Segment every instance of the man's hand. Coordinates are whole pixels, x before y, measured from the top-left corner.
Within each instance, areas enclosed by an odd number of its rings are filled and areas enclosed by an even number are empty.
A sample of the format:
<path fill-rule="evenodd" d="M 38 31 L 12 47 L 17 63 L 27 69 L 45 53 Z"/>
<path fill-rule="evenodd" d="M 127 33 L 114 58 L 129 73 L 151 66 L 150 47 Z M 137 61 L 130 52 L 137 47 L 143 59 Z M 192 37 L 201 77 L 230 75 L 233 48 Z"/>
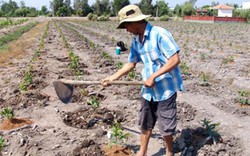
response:
<path fill-rule="evenodd" d="M 112 78 L 110 77 L 108 77 L 106 78 L 102 80 L 101 79 L 101 84 L 106 87 L 107 85 L 108 87 L 108 82 L 111 82 L 112 80 Z"/>
<path fill-rule="evenodd" d="M 152 74 L 145 82 L 144 85 L 147 87 L 153 87 L 155 82 L 155 78 Z"/>

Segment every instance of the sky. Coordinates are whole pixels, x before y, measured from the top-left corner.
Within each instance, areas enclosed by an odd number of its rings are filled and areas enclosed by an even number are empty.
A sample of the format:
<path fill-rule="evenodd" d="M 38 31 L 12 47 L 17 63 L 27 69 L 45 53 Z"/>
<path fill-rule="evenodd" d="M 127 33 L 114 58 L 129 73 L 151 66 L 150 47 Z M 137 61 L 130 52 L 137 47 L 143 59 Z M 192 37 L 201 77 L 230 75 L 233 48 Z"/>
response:
<path fill-rule="evenodd" d="M 250 0 L 197 0 L 196 5 L 198 7 L 200 7 L 206 5 L 211 5 L 212 2 L 219 2 L 221 4 L 229 3 L 230 4 L 238 4 L 240 7 L 242 4 L 242 2 L 250 1 Z M 18 5 L 20 5 L 20 1 L 24 1 L 25 2 L 25 6 L 32 7 L 34 7 L 40 10 L 42 6 L 46 5 L 49 10 L 50 3 L 49 2 L 53 0 L 11 0 L 17 2 Z M 177 3 L 178 4 L 183 4 L 183 3 L 188 0 L 166 0 L 164 1 L 170 5 L 167 6 L 171 7 L 175 7 Z M 138 3 L 142 0 L 130 0 L 130 3 L 135 4 L 133 3 Z M 91 5 L 97 0 L 88 0 L 89 4 Z M 3 1 L 7 2 L 10 0 L 0 0 L 0 2 Z M 152 3 L 155 4 L 155 2 L 158 0 L 153 0 Z M 72 4 L 74 0 L 71 0 L 71 2 Z M 109 0 L 111 1 L 113 0 Z"/>

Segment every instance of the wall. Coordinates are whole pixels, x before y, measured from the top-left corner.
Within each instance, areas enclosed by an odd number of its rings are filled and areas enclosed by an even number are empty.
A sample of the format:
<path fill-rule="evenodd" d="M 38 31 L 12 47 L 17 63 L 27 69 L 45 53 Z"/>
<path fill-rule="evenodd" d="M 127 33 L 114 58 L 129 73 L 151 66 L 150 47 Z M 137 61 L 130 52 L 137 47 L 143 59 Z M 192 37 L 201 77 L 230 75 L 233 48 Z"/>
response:
<path fill-rule="evenodd" d="M 225 10 L 219 9 L 218 12 L 218 17 L 232 17 L 232 10 Z"/>

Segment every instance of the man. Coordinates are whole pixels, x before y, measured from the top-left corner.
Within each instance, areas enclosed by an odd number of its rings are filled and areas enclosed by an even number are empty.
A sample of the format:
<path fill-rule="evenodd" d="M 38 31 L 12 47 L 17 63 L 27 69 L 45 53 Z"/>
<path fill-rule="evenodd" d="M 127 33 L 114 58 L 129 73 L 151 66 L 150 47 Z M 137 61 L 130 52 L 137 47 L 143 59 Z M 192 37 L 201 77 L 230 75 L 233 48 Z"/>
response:
<path fill-rule="evenodd" d="M 120 22 L 118 28 L 119 29 L 125 29 L 129 32 L 135 35 L 132 42 L 128 59 L 128 63 L 125 64 L 122 69 L 118 70 L 115 74 L 102 80 L 102 84 L 106 86 L 108 81 L 113 81 L 126 74 L 134 68 L 138 62 L 142 62 L 144 65 L 142 72 L 142 77 L 145 83 L 141 90 L 142 98 L 139 121 L 139 125 L 141 129 L 141 142 L 140 149 L 137 154 L 137 156 L 145 156 L 149 140 L 157 119 L 160 132 L 164 139 L 166 144 L 166 156 L 173 156 L 173 135 L 177 124 L 176 117 L 176 104 L 177 90 L 183 90 L 183 83 L 178 65 L 180 62 L 179 54 L 180 49 L 176 44 L 171 34 L 166 30 L 159 27 L 153 26 L 144 19 L 148 18 L 151 15 L 144 15 L 136 5 L 127 5 L 118 12 Z"/>

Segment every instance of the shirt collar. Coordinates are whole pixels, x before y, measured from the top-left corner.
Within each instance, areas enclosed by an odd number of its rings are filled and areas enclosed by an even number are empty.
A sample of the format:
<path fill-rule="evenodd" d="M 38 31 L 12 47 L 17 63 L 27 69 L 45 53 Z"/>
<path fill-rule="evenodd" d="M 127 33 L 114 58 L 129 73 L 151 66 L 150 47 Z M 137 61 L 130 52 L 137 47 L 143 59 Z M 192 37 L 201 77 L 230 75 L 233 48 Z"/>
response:
<path fill-rule="evenodd" d="M 148 21 L 145 29 L 144 32 L 144 39 L 142 40 L 144 40 L 148 37 L 150 32 L 152 28 L 152 26 Z M 135 35 L 135 39 L 137 42 L 141 42 L 139 40 L 139 35 Z"/>

